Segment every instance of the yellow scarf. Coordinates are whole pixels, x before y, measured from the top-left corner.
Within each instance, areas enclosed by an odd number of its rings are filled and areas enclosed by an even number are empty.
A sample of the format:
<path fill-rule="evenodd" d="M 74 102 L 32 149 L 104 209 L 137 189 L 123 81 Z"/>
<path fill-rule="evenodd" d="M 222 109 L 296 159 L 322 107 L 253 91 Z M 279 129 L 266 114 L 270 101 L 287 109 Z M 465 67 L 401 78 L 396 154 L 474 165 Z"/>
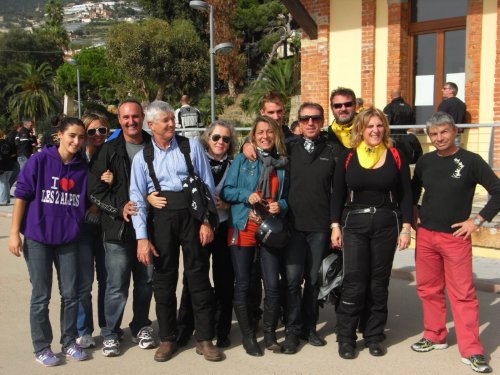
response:
<path fill-rule="evenodd" d="M 358 157 L 359 162 L 362 167 L 366 169 L 372 169 L 378 162 L 386 149 L 386 146 L 382 143 L 374 147 L 370 147 L 363 141 L 357 146 L 356 150 Z"/>
<path fill-rule="evenodd" d="M 335 120 L 332 123 L 331 128 L 335 135 L 346 148 L 350 148 L 350 140 L 351 132 L 353 125 L 353 123 L 342 125 L 337 124 Z"/>

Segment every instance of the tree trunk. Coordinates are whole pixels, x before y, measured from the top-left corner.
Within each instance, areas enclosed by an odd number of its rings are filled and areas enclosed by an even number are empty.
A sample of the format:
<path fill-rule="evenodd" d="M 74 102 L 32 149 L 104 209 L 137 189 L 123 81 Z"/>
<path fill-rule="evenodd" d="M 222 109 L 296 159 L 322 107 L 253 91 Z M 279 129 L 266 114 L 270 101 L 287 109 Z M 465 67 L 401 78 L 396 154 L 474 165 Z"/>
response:
<path fill-rule="evenodd" d="M 229 79 L 228 84 L 229 95 L 234 98 L 236 97 L 236 85 L 234 81 L 234 80 Z"/>
<path fill-rule="evenodd" d="M 155 99 L 156 100 L 162 100 L 165 93 L 166 88 L 166 84 L 167 83 L 163 82 L 159 84 Z"/>

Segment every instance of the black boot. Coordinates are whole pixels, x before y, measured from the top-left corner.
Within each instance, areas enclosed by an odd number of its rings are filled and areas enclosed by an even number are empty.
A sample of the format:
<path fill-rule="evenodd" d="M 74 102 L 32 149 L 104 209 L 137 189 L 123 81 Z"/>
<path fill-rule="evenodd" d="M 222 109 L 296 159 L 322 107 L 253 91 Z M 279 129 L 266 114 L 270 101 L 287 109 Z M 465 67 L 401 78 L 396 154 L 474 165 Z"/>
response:
<path fill-rule="evenodd" d="M 261 356 L 263 355 L 262 351 L 257 342 L 256 338 L 255 333 L 251 327 L 249 319 L 248 310 L 247 305 L 233 305 L 234 309 L 242 334 L 242 343 L 245 350 L 247 354 L 254 356 Z"/>
<path fill-rule="evenodd" d="M 281 346 L 277 343 L 276 334 L 276 329 L 280 313 L 279 306 L 271 306 L 266 303 L 264 307 L 263 320 L 263 326 L 265 347 L 269 350 L 277 352 L 281 351 Z"/>

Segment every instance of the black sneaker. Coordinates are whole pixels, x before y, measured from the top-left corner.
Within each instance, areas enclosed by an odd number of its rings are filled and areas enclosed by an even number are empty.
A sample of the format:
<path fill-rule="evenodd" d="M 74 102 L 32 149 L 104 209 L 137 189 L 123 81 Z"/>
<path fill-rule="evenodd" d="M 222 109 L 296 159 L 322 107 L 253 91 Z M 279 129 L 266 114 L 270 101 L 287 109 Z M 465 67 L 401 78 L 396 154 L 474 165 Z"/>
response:
<path fill-rule="evenodd" d="M 469 357 L 465 357 L 461 358 L 461 361 L 465 364 L 470 365 L 473 370 L 480 373 L 491 373 L 492 369 L 489 365 L 484 356 L 484 355 L 479 354 L 477 355 L 473 355 Z"/>
<path fill-rule="evenodd" d="M 297 353 L 298 348 L 299 344 L 299 338 L 294 334 L 287 334 L 281 348 L 281 352 L 284 354 L 293 354 Z"/>

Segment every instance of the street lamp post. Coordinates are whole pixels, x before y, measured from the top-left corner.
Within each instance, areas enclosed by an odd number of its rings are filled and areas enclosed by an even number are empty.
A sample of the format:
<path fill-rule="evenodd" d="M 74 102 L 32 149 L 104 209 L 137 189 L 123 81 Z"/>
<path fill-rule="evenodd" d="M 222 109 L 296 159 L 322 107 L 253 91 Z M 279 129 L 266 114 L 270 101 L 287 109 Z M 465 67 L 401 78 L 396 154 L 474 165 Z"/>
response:
<path fill-rule="evenodd" d="M 232 43 L 227 42 L 218 44 L 214 48 L 214 23 L 213 6 L 204 1 L 198 0 L 192 0 L 189 4 L 191 8 L 202 11 L 209 10 L 209 24 L 210 44 L 209 48 L 210 58 L 210 87 L 211 109 L 211 122 L 215 122 L 215 53 L 221 53 L 221 54 L 229 52 L 233 47 Z"/>
<path fill-rule="evenodd" d="M 72 58 L 70 58 L 66 61 L 70 64 L 76 66 L 77 80 L 77 89 L 78 109 L 78 115 L 80 119 L 81 117 L 81 100 L 80 81 L 80 73 L 78 61 Z"/>

